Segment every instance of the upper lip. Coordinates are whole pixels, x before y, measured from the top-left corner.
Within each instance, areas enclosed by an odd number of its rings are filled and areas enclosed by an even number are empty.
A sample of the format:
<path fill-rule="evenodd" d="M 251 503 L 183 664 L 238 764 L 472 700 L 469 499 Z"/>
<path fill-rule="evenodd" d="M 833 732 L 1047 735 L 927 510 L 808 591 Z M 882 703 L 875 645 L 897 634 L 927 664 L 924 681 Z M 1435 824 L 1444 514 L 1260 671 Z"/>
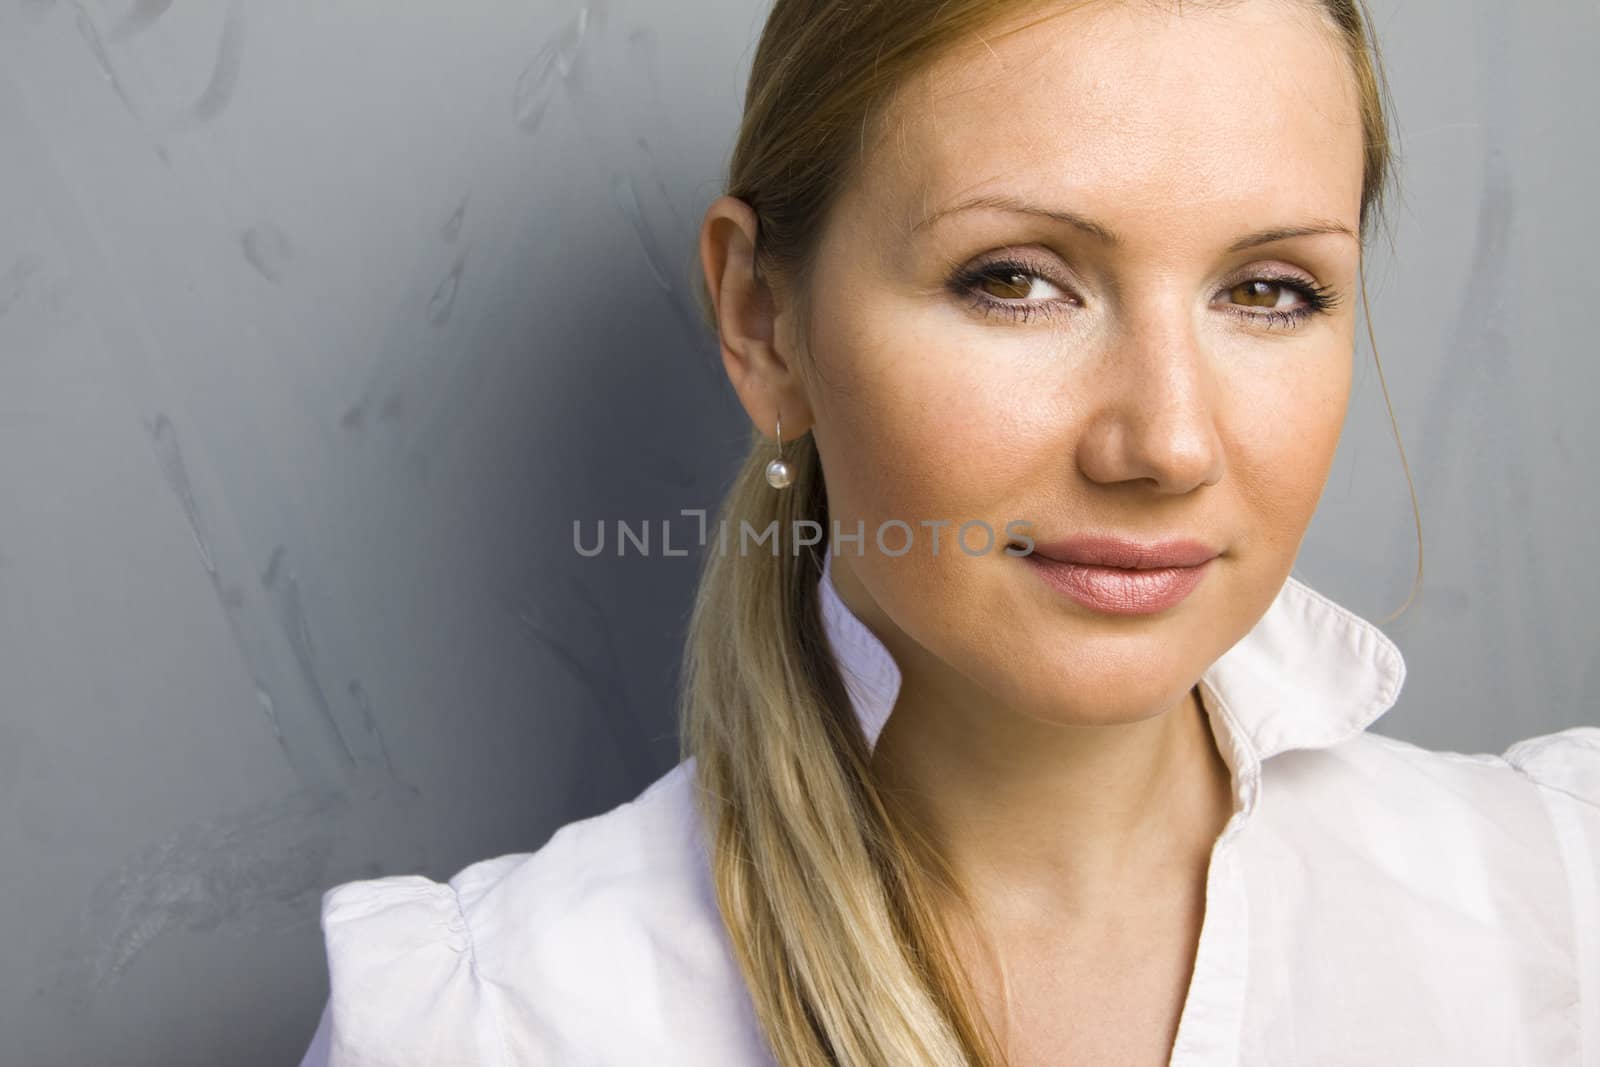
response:
<path fill-rule="evenodd" d="M 1080 536 L 1046 544 L 1035 544 L 1033 554 L 1061 562 L 1083 565 L 1114 567 L 1128 569 L 1148 569 L 1197 566 L 1220 554 L 1218 550 L 1194 539 L 1176 539 L 1153 542 L 1114 536 Z"/>

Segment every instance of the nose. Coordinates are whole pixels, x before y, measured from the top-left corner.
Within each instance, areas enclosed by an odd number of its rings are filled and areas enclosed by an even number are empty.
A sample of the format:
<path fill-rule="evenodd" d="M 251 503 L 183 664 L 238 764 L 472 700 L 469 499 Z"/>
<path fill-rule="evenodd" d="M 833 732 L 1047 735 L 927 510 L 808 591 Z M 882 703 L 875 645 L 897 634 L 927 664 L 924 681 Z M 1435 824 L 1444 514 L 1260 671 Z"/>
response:
<path fill-rule="evenodd" d="M 1181 494 L 1221 480 L 1225 457 L 1218 421 L 1220 413 L 1216 377 L 1189 317 L 1181 307 L 1170 306 L 1164 310 L 1149 310 L 1119 330 L 1107 347 L 1094 378 L 1097 396 L 1078 444 L 1077 464 L 1086 477 L 1100 484 L 1146 483 L 1163 494 Z"/>

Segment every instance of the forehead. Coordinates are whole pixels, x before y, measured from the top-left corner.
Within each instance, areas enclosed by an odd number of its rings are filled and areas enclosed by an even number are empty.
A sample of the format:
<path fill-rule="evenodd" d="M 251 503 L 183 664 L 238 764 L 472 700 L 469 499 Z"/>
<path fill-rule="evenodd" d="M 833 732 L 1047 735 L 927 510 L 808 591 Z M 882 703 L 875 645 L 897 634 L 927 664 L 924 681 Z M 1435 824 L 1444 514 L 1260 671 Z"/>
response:
<path fill-rule="evenodd" d="M 1172 211 L 1221 221 L 1268 210 L 1317 214 L 1355 224 L 1360 205 L 1363 133 L 1355 79 L 1345 46 L 1310 3 L 1299 0 L 1254 0 L 1222 6 L 1187 4 L 1182 11 L 1153 3 L 1097 0 L 1013 33 L 1026 19 L 1004 19 L 908 80 L 886 112 L 881 135 L 867 152 L 862 169 L 875 208 L 909 226 L 952 200 L 999 191 L 1120 221 L 1119 229 L 1137 232 L 1139 221 L 1158 228 L 1170 225 Z M 1034 17 L 1051 5 L 1033 5 Z"/>

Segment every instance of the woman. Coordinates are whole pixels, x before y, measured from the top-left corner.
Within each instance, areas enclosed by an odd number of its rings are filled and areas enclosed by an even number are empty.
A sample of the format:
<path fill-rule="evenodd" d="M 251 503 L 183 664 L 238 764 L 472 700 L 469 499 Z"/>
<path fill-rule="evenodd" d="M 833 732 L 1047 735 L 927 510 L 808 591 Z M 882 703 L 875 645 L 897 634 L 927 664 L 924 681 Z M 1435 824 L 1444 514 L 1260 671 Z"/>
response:
<path fill-rule="evenodd" d="M 470 865 L 447 884 L 400 876 L 338 886 L 323 902 L 332 995 L 308 1063 L 556 1065 L 1335 1065 L 1600 1065 L 1600 727 L 1577 727 L 1520 742 L 1501 756 L 1433 752 L 1364 731 L 1397 700 L 1406 668 L 1384 633 L 1289 575 L 1335 454 L 1349 392 L 1362 255 L 1389 171 L 1376 53 L 1354 0 L 1251 0 L 1212 4 L 1003 3 L 998 0 L 778 0 L 760 42 L 728 185 L 701 229 L 706 296 L 727 372 L 758 434 L 724 509 L 728 541 L 710 546 L 685 661 L 684 762 L 627 805 L 564 827 L 539 851 Z"/>

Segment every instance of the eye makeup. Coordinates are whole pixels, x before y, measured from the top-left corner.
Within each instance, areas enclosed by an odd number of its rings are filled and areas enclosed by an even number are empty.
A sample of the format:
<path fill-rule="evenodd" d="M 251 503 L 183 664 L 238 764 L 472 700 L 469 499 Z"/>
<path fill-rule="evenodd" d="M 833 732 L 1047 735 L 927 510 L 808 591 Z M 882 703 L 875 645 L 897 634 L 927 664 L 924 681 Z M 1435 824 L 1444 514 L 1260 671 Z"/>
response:
<path fill-rule="evenodd" d="M 1005 257 L 961 269 L 948 281 L 951 291 L 962 298 L 987 318 L 1000 317 L 1019 322 L 1029 322 L 1038 317 L 1056 317 L 1082 304 L 1074 298 L 1040 301 L 1026 301 L 997 296 L 984 291 L 982 287 L 989 284 L 1028 291 L 1032 285 L 1019 283 L 1031 279 L 1041 280 L 1063 291 L 1071 289 L 1067 283 L 1053 276 L 1047 266 L 1026 256 L 1012 254 Z"/>
<path fill-rule="evenodd" d="M 987 319 L 997 318 L 1018 323 L 1059 318 L 1083 306 L 1071 293 L 1071 287 L 1046 263 L 1022 253 L 1012 253 L 960 269 L 947 281 L 947 289 Z M 1333 287 L 1320 284 L 1306 276 L 1279 268 L 1258 268 L 1236 276 L 1220 289 L 1217 296 L 1225 298 L 1247 287 L 1260 287 L 1298 296 L 1300 302 L 1290 307 L 1265 306 L 1212 301 L 1245 324 L 1267 328 L 1295 329 L 1317 315 L 1325 314 L 1341 304 L 1342 296 Z M 1036 300 L 1022 299 L 1040 282 L 1064 292 L 1064 297 Z M 996 294 L 995 289 L 1010 289 L 1014 296 Z"/>

